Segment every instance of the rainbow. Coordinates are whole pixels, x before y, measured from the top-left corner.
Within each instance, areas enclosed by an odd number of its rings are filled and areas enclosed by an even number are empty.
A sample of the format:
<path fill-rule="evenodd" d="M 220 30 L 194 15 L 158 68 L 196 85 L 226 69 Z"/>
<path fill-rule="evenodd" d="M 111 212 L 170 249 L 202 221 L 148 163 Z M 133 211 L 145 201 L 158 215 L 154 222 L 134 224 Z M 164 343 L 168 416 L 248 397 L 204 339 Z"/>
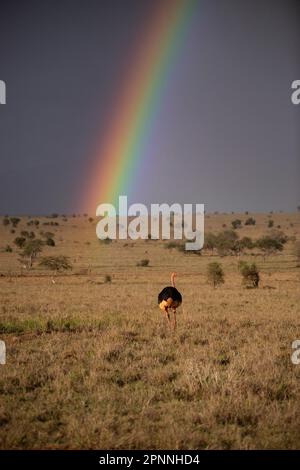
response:
<path fill-rule="evenodd" d="M 115 109 L 106 134 L 102 140 L 100 147 L 95 154 L 95 162 L 87 179 L 88 187 L 85 194 L 84 207 L 94 213 L 98 204 L 106 202 L 116 205 L 120 194 L 128 194 L 138 162 L 143 159 L 143 150 L 147 136 L 151 128 L 151 119 L 159 107 L 164 86 L 168 81 L 174 61 L 180 53 L 180 47 L 184 42 L 185 33 L 189 25 L 198 0 L 159 0 L 155 5 L 154 15 L 149 22 L 149 26 L 141 39 L 132 64 L 128 67 L 129 73 L 124 82 L 120 95 L 117 100 Z"/>

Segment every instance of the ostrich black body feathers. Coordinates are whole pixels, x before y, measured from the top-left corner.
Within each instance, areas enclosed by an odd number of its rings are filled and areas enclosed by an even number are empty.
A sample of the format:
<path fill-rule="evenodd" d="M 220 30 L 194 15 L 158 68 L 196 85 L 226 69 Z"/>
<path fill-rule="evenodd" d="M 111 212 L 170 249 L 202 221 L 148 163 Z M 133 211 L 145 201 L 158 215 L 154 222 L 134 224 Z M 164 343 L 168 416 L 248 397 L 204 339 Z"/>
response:
<path fill-rule="evenodd" d="M 158 304 L 165 300 L 166 301 L 171 298 L 173 301 L 174 302 L 178 302 L 178 304 L 181 304 L 182 302 L 182 297 L 180 293 L 175 287 L 171 286 L 167 286 L 159 293 L 158 298 Z"/>

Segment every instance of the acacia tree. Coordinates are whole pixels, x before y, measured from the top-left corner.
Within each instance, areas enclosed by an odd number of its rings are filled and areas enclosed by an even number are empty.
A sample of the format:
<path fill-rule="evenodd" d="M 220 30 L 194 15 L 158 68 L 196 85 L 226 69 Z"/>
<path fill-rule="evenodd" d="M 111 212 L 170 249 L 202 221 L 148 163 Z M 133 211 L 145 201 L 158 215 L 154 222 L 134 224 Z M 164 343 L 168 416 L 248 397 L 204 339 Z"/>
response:
<path fill-rule="evenodd" d="M 266 235 L 262 237 L 256 241 L 256 246 L 262 250 L 264 254 L 264 256 L 274 254 L 278 252 L 283 250 L 284 245 L 287 241 L 287 236 L 281 231 L 277 230 L 273 230 L 269 235 Z"/>
<path fill-rule="evenodd" d="M 27 265 L 30 269 L 33 265 L 34 260 L 36 259 L 38 255 L 42 250 L 44 243 L 42 240 L 38 239 L 33 239 L 35 240 L 28 240 L 25 244 L 21 253 L 22 257 L 27 259 Z"/>

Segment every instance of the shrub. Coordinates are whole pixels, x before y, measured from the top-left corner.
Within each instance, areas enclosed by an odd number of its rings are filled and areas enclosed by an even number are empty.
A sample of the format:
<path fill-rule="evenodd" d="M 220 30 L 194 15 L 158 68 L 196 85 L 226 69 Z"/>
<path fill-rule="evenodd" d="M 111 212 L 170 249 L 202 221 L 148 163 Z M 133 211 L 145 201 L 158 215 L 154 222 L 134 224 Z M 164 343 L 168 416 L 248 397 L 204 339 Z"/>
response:
<path fill-rule="evenodd" d="M 22 231 L 21 232 L 21 236 L 27 238 L 29 238 L 29 232 L 25 230 L 24 230 Z"/>
<path fill-rule="evenodd" d="M 270 234 L 262 237 L 256 241 L 256 246 L 261 249 L 264 253 L 269 255 L 270 254 L 278 252 L 283 250 L 283 245 L 287 242 L 288 238 L 282 231 L 277 230 L 273 230 Z"/>
<path fill-rule="evenodd" d="M 47 246 L 54 247 L 55 247 L 55 240 L 54 242 L 53 238 L 48 237 L 46 240 L 46 242 L 45 242 Z"/>
<path fill-rule="evenodd" d="M 26 242 L 26 238 L 24 237 L 16 237 L 14 241 L 14 244 L 20 248 L 23 248 Z"/>
<path fill-rule="evenodd" d="M 288 238 L 284 233 L 284 232 L 280 230 L 274 229 L 269 234 L 269 236 L 283 244 L 285 244 L 287 242 Z M 278 227 L 280 227 L 279 225 Z"/>
<path fill-rule="evenodd" d="M 12 217 L 11 216 L 10 221 L 12 224 L 14 228 L 16 228 L 21 219 L 17 217 Z"/>
<path fill-rule="evenodd" d="M 254 263 L 250 265 L 246 263 L 244 263 L 241 268 L 240 271 L 242 275 L 243 278 L 243 282 L 246 286 L 251 287 L 258 288 L 260 280 L 259 272 L 258 269 Z"/>
<path fill-rule="evenodd" d="M 173 241 L 169 241 L 168 243 L 163 246 L 167 249 L 178 249 L 179 243 L 180 242 Z"/>
<path fill-rule="evenodd" d="M 231 222 L 233 229 L 236 229 L 241 228 L 242 224 L 241 220 L 240 219 L 236 219 Z"/>
<path fill-rule="evenodd" d="M 6 216 L 3 220 L 3 225 L 6 226 L 10 224 L 10 222 L 8 218 Z"/>
<path fill-rule="evenodd" d="M 256 220 L 252 217 L 250 217 L 245 221 L 245 225 L 254 225 L 256 224 Z"/>
<path fill-rule="evenodd" d="M 270 236 L 264 236 L 262 237 L 256 241 L 256 246 L 260 249 L 267 255 L 269 255 L 278 251 L 282 251 L 283 249 L 283 243 L 275 239 Z"/>
<path fill-rule="evenodd" d="M 141 261 L 137 262 L 136 266 L 141 267 L 148 267 L 150 262 L 150 260 L 148 259 L 142 259 Z"/>
<path fill-rule="evenodd" d="M 108 236 L 107 238 L 99 239 L 99 241 L 100 243 L 109 244 L 112 242 L 112 238 L 111 240 Z"/>
<path fill-rule="evenodd" d="M 54 236 L 55 236 L 53 232 L 45 231 L 47 232 L 41 231 L 40 230 L 40 234 L 42 237 L 47 239 L 48 238 L 54 238 Z"/>
<path fill-rule="evenodd" d="M 216 286 L 224 283 L 224 273 L 222 267 L 219 263 L 215 262 L 213 262 L 208 264 L 207 273 L 208 282 L 215 288 Z"/>
<path fill-rule="evenodd" d="M 251 238 L 246 236 L 239 241 L 240 248 L 243 249 L 252 249 L 255 245 Z"/>
<path fill-rule="evenodd" d="M 33 226 L 33 225 L 37 227 L 39 226 L 40 222 L 38 219 L 33 219 L 35 220 L 31 220 L 27 222 L 28 227 L 29 226 Z"/>
<path fill-rule="evenodd" d="M 91 217 L 89 217 L 88 220 L 91 224 L 92 223 L 94 219 Z"/>
<path fill-rule="evenodd" d="M 51 270 L 56 271 L 68 270 L 72 269 L 72 265 L 69 260 L 69 257 L 65 256 L 46 256 L 48 257 L 43 257 L 39 263 L 39 265 L 47 268 Z"/>
<path fill-rule="evenodd" d="M 271 218 L 268 222 L 268 228 L 272 228 L 274 226 L 274 222 Z"/>
<path fill-rule="evenodd" d="M 111 283 L 112 281 L 112 277 L 110 275 L 106 274 L 104 278 L 104 282 L 107 283 Z"/>
<path fill-rule="evenodd" d="M 48 226 L 59 226 L 59 223 L 57 222 L 52 221 L 50 222 L 43 222 L 43 225 Z"/>
<path fill-rule="evenodd" d="M 212 254 L 214 250 L 216 247 L 217 249 L 217 236 L 214 234 L 210 232 L 205 235 L 204 245 L 204 249 L 212 250 L 211 251 Z"/>
<path fill-rule="evenodd" d="M 7 245 L 4 250 L 5 252 L 9 252 L 9 253 L 13 252 L 12 247 L 11 249 L 10 245 Z"/>
<path fill-rule="evenodd" d="M 24 230 L 22 231 L 21 232 L 21 236 L 26 238 L 29 239 L 34 239 L 35 237 L 35 233 L 32 231 L 29 232 L 25 230 Z"/>
<path fill-rule="evenodd" d="M 237 233 L 233 230 L 226 230 L 224 231 L 219 233 L 216 237 L 216 242 L 215 240 L 217 250 L 218 252 L 221 256 L 232 253 L 235 253 L 239 251 L 238 237 Z"/>
<path fill-rule="evenodd" d="M 241 272 L 243 268 L 247 265 L 247 262 L 243 260 L 240 260 L 238 263 L 237 268 L 238 266 L 238 271 Z"/>

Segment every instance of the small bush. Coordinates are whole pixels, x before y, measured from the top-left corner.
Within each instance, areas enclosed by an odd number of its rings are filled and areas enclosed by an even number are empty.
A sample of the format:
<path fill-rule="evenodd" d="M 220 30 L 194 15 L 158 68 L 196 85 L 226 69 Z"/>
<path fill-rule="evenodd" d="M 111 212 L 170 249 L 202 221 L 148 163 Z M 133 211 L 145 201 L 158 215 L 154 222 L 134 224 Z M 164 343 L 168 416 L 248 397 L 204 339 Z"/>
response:
<path fill-rule="evenodd" d="M 242 224 L 241 220 L 240 219 L 236 219 L 231 222 L 233 229 L 236 229 L 241 228 Z"/>
<path fill-rule="evenodd" d="M 210 232 L 205 235 L 204 248 L 204 249 L 211 250 L 212 254 L 214 250 L 216 247 L 217 249 L 218 241 L 217 236 L 214 234 Z"/>
<path fill-rule="evenodd" d="M 54 238 L 54 236 L 55 236 L 53 232 L 45 231 L 47 232 L 41 231 L 40 232 L 41 237 L 48 239 L 49 238 Z"/>
<path fill-rule="evenodd" d="M 37 219 L 32 219 L 34 220 L 31 220 L 27 222 L 27 226 L 34 226 L 38 227 L 40 223 L 41 222 Z"/>
<path fill-rule="evenodd" d="M 24 230 L 22 231 L 21 232 L 21 236 L 27 238 L 29 238 L 29 232 L 25 230 Z"/>
<path fill-rule="evenodd" d="M 250 249 L 254 248 L 255 245 L 250 237 L 246 237 L 245 235 L 239 242 L 240 248 L 243 249 Z"/>
<path fill-rule="evenodd" d="M 171 249 L 179 247 L 178 246 L 178 242 L 174 241 L 169 241 L 168 243 L 163 246 L 167 249 Z"/>
<path fill-rule="evenodd" d="M 10 224 L 10 223 L 9 219 L 5 217 L 3 220 L 3 225 L 6 226 Z"/>
<path fill-rule="evenodd" d="M 251 287 L 258 288 L 260 280 L 259 272 L 257 267 L 254 263 L 250 265 L 246 263 L 244 263 L 240 270 L 241 273 L 243 278 L 243 282 L 247 287 Z"/>
<path fill-rule="evenodd" d="M 245 225 L 254 225 L 256 224 L 256 220 L 252 217 L 250 217 L 245 221 Z"/>
<path fill-rule="evenodd" d="M 238 263 L 238 271 L 241 272 L 243 268 L 247 265 L 247 262 L 242 260 L 241 259 Z"/>
<path fill-rule="evenodd" d="M 68 270 L 72 269 L 72 265 L 70 262 L 68 257 L 64 256 L 46 256 L 48 257 L 43 257 L 40 262 L 39 265 L 47 268 L 51 270 L 57 271 Z"/>
<path fill-rule="evenodd" d="M 277 230 L 273 230 L 269 235 L 264 236 L 257 240 L 255 245 L 259 248 L 266 254 L 270 254 L 278 252 L 283 250 L 283 246 L 287 241 L 287 236 L 281 231 Z"/>
<path fill-rule="evenodd" d="M 137 262 L 136 266 L 141 267 L 148 267 L 150 262 L 150 260 L 148 259 L 142 259 L 141 261 Z"/>
<path fill-rule="evenodd" d="M 10 221 L 12 224 L 15 229 L 19 223 L 21 219 L 17 217 L 12 217 L 11 216 Z"/>
<path fill-rule="evenodd" d="M 222 267 L 219 263 L 215 262 L 213 262 L 208 264 L 207 273 L 208 282 L 215 288 L 216 286 L 224 283 L 224 273 Z"/>
<path fill-rule="evenodd" d="M 45 244 L 46 242 L 46 245 L 51 247 L 55 247 L 55 240 L 54 242 L 53 238 L 49 238 L 51 237 L 47 238 Z"/>
<path fill-rule="evenodd" d="M 23 248 L 24 247 L 26 242 L 26 238 L 24 237 L 16 237 L 14 241 L 14 244 L 20 248 Z"/>
<path fill-rule="evenodd" d="M 270 219 L 268 222 L 268 228 L 272 228 L 274 225 L 274 221 Z"/>
<path fill-rule="evenodd" d="M 216 236 L 215 241 L 215 245 L 217 249 L 219 255 L 222 256 L 229 254 L 236 254 L 240 249 L 238 241 L 238 237 L 237 233 L 233 230 L 226 230 L 222 232 L 221 232 Z"/>
<path fill-rule="evenodd" d="M 43 225 L 48 226 L 59 226 L 59 223 L 57 222 L 52 221 L 50 222 L 43 222 Z"/>
<path fill-rule="evenodd" d="M 112 238 L 111 240 L 108 236 L 107 238 L 99 239 L 99 241 L 100 243 L 107 244 L 107 245 L 111 243 L 112 242 Z"/>
<path fill-rule="evenodd" d="M 112 281 L 112 277 L 110 275 L 106 274 L 104 278 L 104 282 L 107 283 L 111 283 Z"/>
<path fill-rule="evenodd" d="M 7 245 L 4 250 L 5 252 L 9 252 L 9 253 L 13 252 L 13 251 L 10 245 Z"/>

